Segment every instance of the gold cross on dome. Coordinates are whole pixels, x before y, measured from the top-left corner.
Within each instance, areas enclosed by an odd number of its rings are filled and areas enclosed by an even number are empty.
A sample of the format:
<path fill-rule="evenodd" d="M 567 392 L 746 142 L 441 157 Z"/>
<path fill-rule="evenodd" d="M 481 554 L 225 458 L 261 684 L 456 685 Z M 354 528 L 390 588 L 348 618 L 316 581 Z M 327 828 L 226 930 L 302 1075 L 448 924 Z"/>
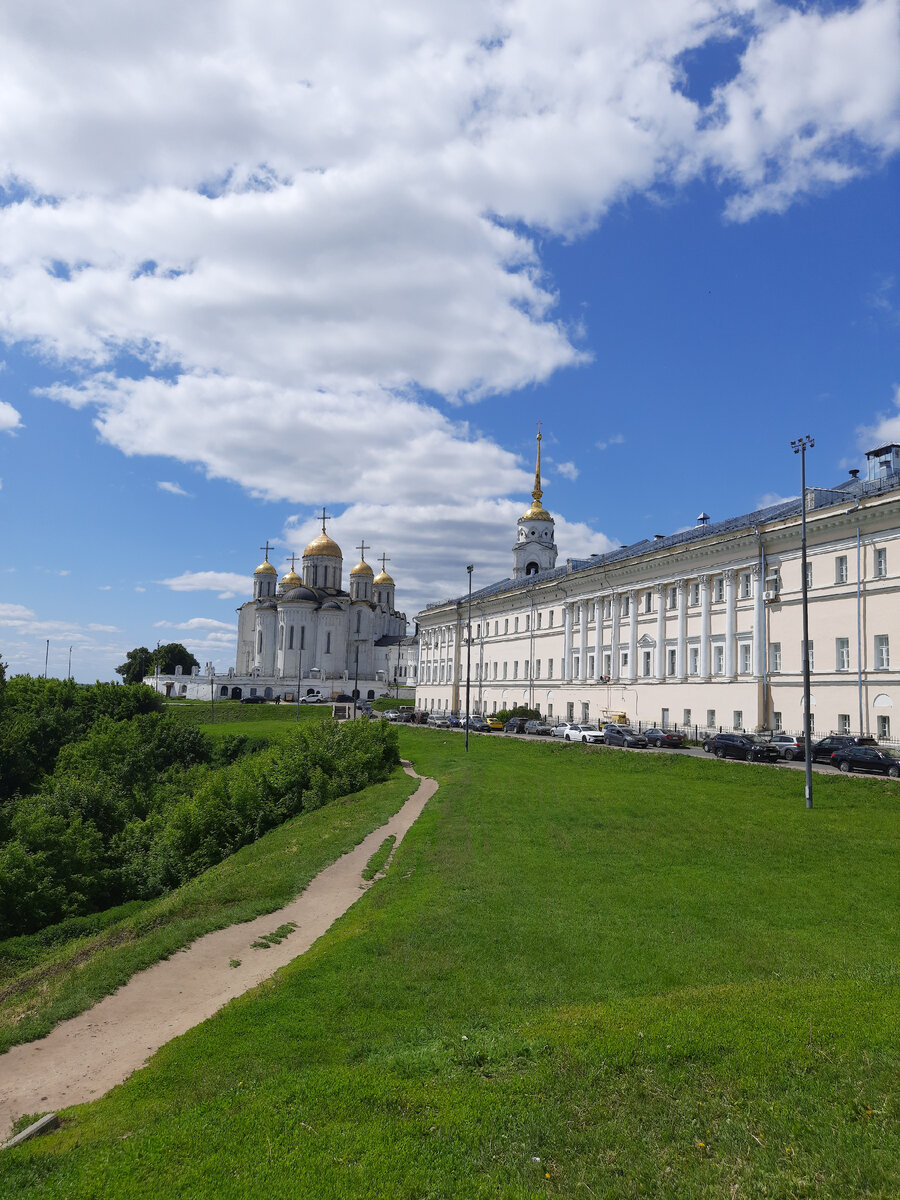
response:
<path fill-rule="evenodd" d="M 326 510 L 324 506 L 323 507 L 321 515 L 322 527 L 322 533 L 325 534 L 326 532 L 326 521 L 333 518 L 326 514 Z"/>
<path fill-rule="evenodd" d="M 264 561 L 268 561 L 268 554 L 270 549 L 274 549 L 274 545 L 270 546 L 270 545 L 267 539 L 265 546 L 260 548 L 264 550 L 264 554 L 265 556 Z"/>
<path fill-rule="evenodd" d="M 360 551 L 361 557 L 361 561 L 365 561 L 365 556 L 364 558 L 366 548 L 371 549 L 371 546 L 367 546 L 363 538 L 360 544 L 356 548 Z"/>
<path fill-rule="evenodd" d="M 386 573 L 386 562 L 391 561 L 386 555 L 387 554 L 382 554 L 381 558 L 382 568 L 382 572 Z"/>

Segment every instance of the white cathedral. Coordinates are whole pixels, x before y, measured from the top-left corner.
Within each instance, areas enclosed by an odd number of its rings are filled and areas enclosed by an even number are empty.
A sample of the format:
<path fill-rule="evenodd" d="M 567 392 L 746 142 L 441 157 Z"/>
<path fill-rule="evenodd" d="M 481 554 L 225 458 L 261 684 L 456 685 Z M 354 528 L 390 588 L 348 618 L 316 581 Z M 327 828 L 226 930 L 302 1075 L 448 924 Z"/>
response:
<path fill-rule="evenodd" d="M 239 607 L 236 665 L 225 676 L 214 674 L 209 663 L 204 676 L 196 668 L 192 676 L 149 677 L 146 682 L 173 697 L 239 699 L 254 697 L 291 701 L 319 690 L 326 700 L 358 691 L 360 699 L 371 699 L 415 687 L 417 667 L 417 638 L 407 636 L 407 616 L 395 609 L 395 581 L 386 570 L 387 556 L 382 556 L 382 569 L 376 574 L 365 558 L 366 542 L 359 545 L 360 560 L 349 573 L 349 590 L 344 590 L 342 548 L 326 533 L 323 509 L 322 532 L 307 545 L 302 556 L 302 577 L 295 572 L 293 555 L 290 568 L 279 581 L 276 568 L 268 561 L 269 543 L 264 548 L 265 558 L 253 573 L 253 596 Z"/>

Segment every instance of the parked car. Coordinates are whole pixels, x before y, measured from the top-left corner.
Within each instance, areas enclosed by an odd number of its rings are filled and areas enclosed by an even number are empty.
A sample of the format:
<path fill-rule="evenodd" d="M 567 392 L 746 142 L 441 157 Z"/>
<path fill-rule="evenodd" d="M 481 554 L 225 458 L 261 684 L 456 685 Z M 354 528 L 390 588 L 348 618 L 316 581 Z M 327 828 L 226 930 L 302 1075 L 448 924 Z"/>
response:
<path fill-rule="evenodd" d="M 411 723 L 423 725 L 428 724 L 429 714 L 425 711 L 416 711 L 411 719 Z"/>
<path fill-rule="evenodd" d="M 427 718 L 427 724 L 432 727 L 437 728 L 450 728 L 450 719 L 448 714 L 440 712 L 430 714 Z"/>
<path fill-rule="evenodd" d="M 257 695 L 253 696 L 242 697 L 240 702 L 243 704 L 261 704 L 266 702 L 265 697 Z"/>
<path fill-rule="evenodd" d="M 526 732 L 525 727 L 527 723 L 524 718 L 512 718 L 503 725 L 503 731 L 507 733 L 512 733 L 521 734 Z"/>
<path fill-rule="evenodd" d="M 560 721 L 551 731 L 551 736 L 565 739 L 566 731 L 573 727 L 573 722 Z"/>
<path fill-rule="evenodd" d="M 315 691 L 299 698 L 299 703 L 304 704 L 317 704 L 326 703 L 325 699 L 321 693 L 317 691 Z M 352 702 L 352 697 L 348 697 L 348 702 Z"/>
<path fill-rule="evenodd" d="M 684 746 L 684 740 L 683 735 L 677 732 L 657 727 L 653 727 L 644 731 L 649 745 L 659 747 L 679 748 Z"/>
<path fill-rule="evenodd" d="M 747 761 L 762 762 L 776 762 L 779 758 L 779 751 L 769 742 L 750 734 L 718 733 L 706 739 L 703 747 L 720 759 L 730 757 Z"/>
<path fill-rule="evenodd" d="M 457 728 L 462 727 L 464 719 L 462 721 L 459 716 L 453 713 L 448 715 L 448 723 L 450 727 Z"/>
<path fill-rule="evenodd" d="M 832 755 L 831 762 L 833 766 L 845 773 L 856 770 L 884 774 L 894 778 L 900 777 L 900 756 L 895 752 L 884 750 L 876 746 L 862 745 L 855 745 L 838 750 Z"/>
<path fill-rule="evenodd" d="M 501 731 L 503 728 L 503 723 L 496 716 L 492 715 L 486 718 L 488 724 L 493 731 Z"/>
<path fill-rule="evenodd" d="M 629 726 L 616 723 L 608 723 L 602 727 L 601 732 L 604 743 L 609 746 L 624 746 L 630 748 L 647 748 L 649 739 L 642 733 L 638 733 Z"/>
<path fill-rule="evenodd" d="M 554 728 L 542 718 L 539 719 L 531 719 L 526 721 L 525 732 L 528 734 L 550 736 Z"/>
<path fill-rule="evenodd" d="M 877 743 L 872 736 L 831 735 L 813 743 L 811 753 L 812 760 L 830 762 L 834 753 L 852 746 L 865 746 L 877 748 Z"/>
<path fill-rule="evenodd" d="M 570 724 L 563 736 L 565 741 L 579 741 L 585 743 L 602 743 L 604 739 L 602 734 L 596 725 L 588 723 L 574 724 Z"/>
<path fill-rule="evenodd" d="M 492 728 L 487 720 L 482 715 L 473 715 L 468 718 L 468 727 L 470 731 L 487 733 L 492 732 Z M 464 720 L 463 724 L 464 728 L 466 724 Z"/>
<path fill-rule="evenodd" d="M 397 721 L 401 723 L 415 723 L 415 710 L 409 707 L 404 707 L 399 710 Z"/>
<path fill-rule="evenodd" d="M 776 733 L 771 736 L 770 742 L 778 751 L 780 757 L 787 761 L 792 761 L 796 759 L 805 759 L 805 741 L 803 737 L 797 737 L 788 734 Z"/>
<path fill-rule="evenodd" d="M 390 722 L 397 722 L 400 718 L 400 714 L 399 710 L 389 709 L 381 713 L 382 717 Z"/>

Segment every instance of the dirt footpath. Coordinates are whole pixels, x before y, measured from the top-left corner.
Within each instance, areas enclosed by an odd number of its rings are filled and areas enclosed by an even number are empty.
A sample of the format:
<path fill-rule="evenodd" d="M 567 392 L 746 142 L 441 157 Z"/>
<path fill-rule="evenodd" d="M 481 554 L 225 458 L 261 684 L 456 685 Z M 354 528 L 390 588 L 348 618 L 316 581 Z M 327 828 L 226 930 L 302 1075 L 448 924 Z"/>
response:
<path fill-rule="evenodd" d="M 133 977 L 127 984 L 83 1014 L 57 1026 L 45 1039 L 11 1048 L 0 1060 L 0 1143 L 7 1138 L 13 1122 L 24 1113 L 49 1112 L 98 1098 L 138 1069 L 159 1047 L 211 1016 L 229 1001 L 251 989 L 305 951 L 358 899 L 367 886 L 360 877 L 368 859 L 391 833 L 400 842 L 437 788 L 436 781 L 418 776 L 406 762 L 403 770 L 420 781 L 419 787 L 392 819 L 366 837 L 356 848 L 322 871 L 292 903 L 277 912 L 203 936 L 191 945 Z M 251 949 L 250 942 L 291 920 L 299 926 L 287 939 L 266 949 Z"/>

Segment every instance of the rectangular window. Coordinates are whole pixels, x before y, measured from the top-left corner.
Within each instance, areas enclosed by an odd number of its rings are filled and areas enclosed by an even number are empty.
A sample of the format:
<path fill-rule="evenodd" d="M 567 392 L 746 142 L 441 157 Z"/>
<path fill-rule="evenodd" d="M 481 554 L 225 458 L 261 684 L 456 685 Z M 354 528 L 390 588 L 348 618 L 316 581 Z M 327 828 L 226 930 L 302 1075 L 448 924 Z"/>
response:
<path fill-rule="evenodd" d="M 877 737 L 880 739 L 889 739 L 891 736 L 890 721 L 890 717 L 886 715 L 879 715 L 877 718 Z"/>
<path fill-rule="evenodd" d="M 650 677 L 652 668 L 652 659 L 650 651 L 642 651 L 642 677 Z"/>
<path fill-rule="evenodd" d="M 327 654 L 331 652 L 331 639 L 332 635 L 330 631 L 326 632 L 326 640 L 325 653 Z"/>
<path fill-rule="evenodd" d="M 669 724 L 669 708 L 661 708 L 661 719 L 660 723 L 662 728 L 667 729 Z"/>
<path fill-rule="evenodd" d="M 714 728 L 716 724 L 716 709 L 708 709 L 706 715 L 706 724 L 708 728 Z"/>
<path fill-rule="evenodd" d="M 837 638 L 835 641 L 835 666 L 837 671 L 848 671 L 850 668 L 850 651 L 848 638 Z"/>
<path fill-rule="evenodd" d="M 880 548 L 875 550 L 875 576 L 878 578 L 885 578 L 887 575 L 887 570 L 886 549 Z"/>
<path fill-rule="evenodd" d="M 689 599 L 690 606 L 697 606 L 700 602 L 700 586 L 699 582 L 693 582 L 690 584 Z"/>
<path fill-rule="evenodd" d="M 629 664 L 629 656 L 628 651 L 622 651 L 621 656 L 621 669 L 623 673 L 627 672 Z"/>
<path fill-rule="evenodd" d="M 603 619 L 611 619 L 611 598 L 605 598 L 602 603 Z"/>
<path fill-rule="evenodd" d="M 848 560 L 846 555 L 842 555 L 835 558 L 835 584 L 842 584 L 846 583 L 848 579 Z"/>
<path fill-rule="evenodd" d="M 580 659 L 577 654 L 573 655 L 572 666 L 572 671 L 573 677 L 577 679 L 580 674 Z"/>
<path fill-rule="evenodd" d="M 603 675 L 607 678 L 611 678 L 611 653 L 604 653 L 603 658 Z"/>
<path fill-rule="evenodd" d="M 588 610 L 587 614 L 589 623 L 595 621 L 595 606 L 593 602 L 588 604 Z"/>
<path fill-rule="evenodd" d="M 289 643 L 288 648 L 293 650 L 294 646 L 294 627 L 293 625 L 289 627 Z"/>
<path fill-rule="evenodd" d="M 541 676 L 541 661 L 536 659 L 534 664 L 535 670 L 535 678 L 540 680 Z"/>
<path fill-rule="evenodd" d="M 850 718 L 849 714 L 838 714 L 838 732 L 841 734 L 850 734 Z"/>
<path fill-rule="evenodd" d="M 683 711 L 683 725 L 686 727 L 691 725 L 692 719 L 692 710 L 689 708 L 685 708 Z"/>
<path fill-rule="evenodd" d="M 888 670 L 890 666 L 889 635 L 875 635 L 874 641 L 875 659 L 875 669 L 880 670 Z"/>
<path fill-rule="evenodd" d="M 677 657 L 677 651 L 674 647 L 667 650 L 667 675 L 672 676 L 676 675 Z"/>
<path fill-rule="evenodd" d="M 734 710 L 733 715 L 733 728 L 740 731 L 743 727 L 743 717 L 742 710 Z"/>
<path fill-rule="evenodd" d="M 749 572 L 741 572 L 739 579 L 739 592 L 740 598 L 749 598 L 751 594 L 751 576 Z"/>
<path fill-rule="evenodd" d="M 547 678 L 552 680 L 553 676 L 553 671 L 554 661 L 551 657 L 547 661 Z"/>
<path fill-rule="evenodd" d="M 582 723 L 586 723 L 590 720 L 589 713 L 589 702 L 582 702 L 581 709 L 581 719 Z"/>
<path fill-rule="evenodd" d="M 773 714 L 773 727 L 775 731 L 781 731 L 783 727 L 782 720 L 782 713 L 776 710 Z"/>
<path fill-rule="evenodd" d="M 814 669 L 814 643 L 811 639 L 807 644 L 809 667 L 811 673 Z M 802 642 L 801 644 L 801 656 L 802 654 Z M 801 659 L 801 669 L 802 667 L 802 657 Z"/>
<path fill-rule="evenodd" d="M 525 630 L 530 632 L 530 614 L 525 616 Z"/>
<path fill-rule="evenodd" d="M 652 591 L 646 591 L 643 598 L 644 608 L 644 612 L 648 613 L 652 612 Z"/>
<path fill-rule="evenodd" d="M 716 603 L 720 603 L 724 602 L 725 596 L 725 582 L 723 577 L 717 577 L 713 583 L 713 601 Z"/>
<path fill-rule="evenodd" d="M 751 670 L 751 643 L 741 643 L 739 647 L 739 672 L 743 674 L 749 674 Z"/>
<path fill-rule="evenodd" d="M 476 626 L 476 638 L 480 640 L 481 634 L 481 625 L 479 622 Z"/>
<path fill-rule="evenodd" d="M 508 619 L 504 619 L 504 634 L 508 633 L 509 623 Z"/>
<path fill-rule="evenodd" d="M 492 676 L 495 681 L 498 677 L 498 663 L 495 661 L 492 665 Z"/>
<path fill-rule="evenodd" d="M 574 721 L 574 702 L 567 702 L 567 719 L 570 723 Z"/>
<path fill-rule="evenodd" d="M 498 621 L 495 621 L 494 632 L 494 637 L 498 636 L 499 630 L 499 625 Z"/>
<path fill-rule="evenodd" d="M 540 629 L 542 628 L 542 612 L 539 611 L 537 614 L 537 628 Z"/>
<path fill-rule="evenodd" d="M 689 671 L 690 675 L 699 675 L 699 647 L 690 647 L 689 652 Z"/>
<path fill-rule="evenodd" d="M 676 609 L 677 605 L 677 586 L 670 586 L 667 590 L 667 607 L 670 611 Z"/>
<path fill-rule="evenodd" d="M 553 705 L 548 703 L 547 708 L 547 715 L 550 719 L 553 715 Z"/>
<path fill-rule="evenodd" d="M 782 667 L 781 646 L 781 642 L 772 642 L 769 648 L 769 665 L 771 673 L 777 673 L 781 671 Z"/>
<path fill-rule="evenodd" d="M 548 627 L 553 627 L 554 621 L 554 614 L 553 610 L 549 610 L 548 619 Z"/>
<path fill-rule="evenodd" d="M 515 616 L 514 621 L 514 632 L 518 632 L 519 630 L 519 618 Z"/>
<path fill-rule="evenodd" d="M 517 660 L 513 664 L 513 678 L 518 680 L 519 674 L 519 664 Z"/>
<path fill-rule="evenodd" d="M 630 614 L 630 597 L 626 595 L 622 597 L 621 612 L 623 617 L 628 617 Z"/>
<path fill-rule="evenodd" d="M 502 671 L 502 677 L 505 681 L 507 679 L 508 671 L 508 664 L 504 661 Z"/>
<path fill-rule="evenodd" d="M 588 677 L 591 678 L 593 677 L 595 669 L 595 655 L 588 655 Z"/>
<path fill-rule="evenodd" d="M 716 644 L 713 648 L 713 674 L 720 675 L 724 674 L 724 647 Z"/>

